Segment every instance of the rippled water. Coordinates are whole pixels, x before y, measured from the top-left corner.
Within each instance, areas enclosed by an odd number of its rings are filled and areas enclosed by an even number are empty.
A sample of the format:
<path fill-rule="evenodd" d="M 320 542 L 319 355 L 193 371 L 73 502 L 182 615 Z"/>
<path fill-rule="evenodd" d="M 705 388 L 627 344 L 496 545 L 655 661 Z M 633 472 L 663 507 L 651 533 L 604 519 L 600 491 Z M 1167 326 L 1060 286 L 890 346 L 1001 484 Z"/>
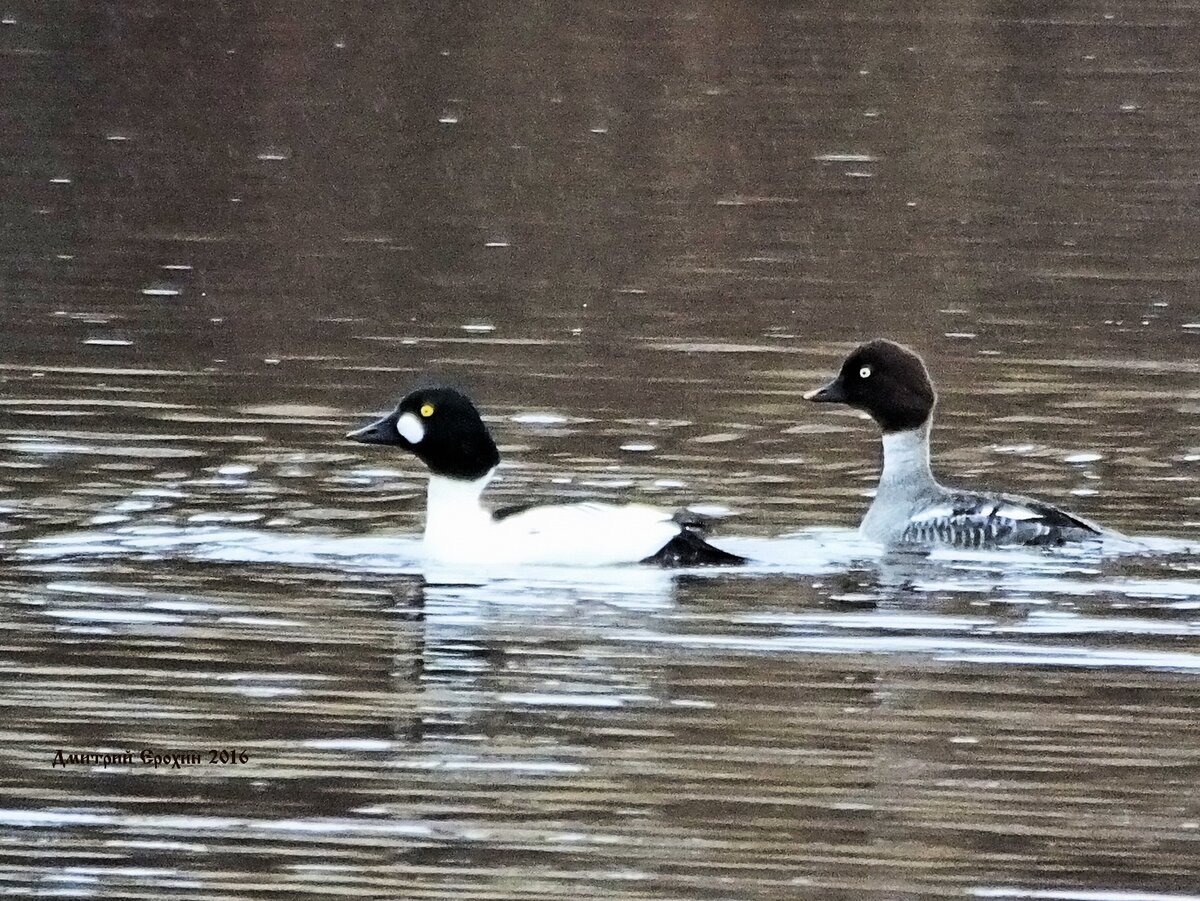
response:
<path fill-rule="evenodd" d="M 902 13 L 883 5 L 506 6 L 175 4 L 143 0 L 118 6 L 13 2 L 0 14 L 0 349 L 0 893 L 93 898 L 884 899 L 962 897 L 1150 901 L 1200 898 L 1200 555 L 1200 421 L 1195 11 L 1188 3 L 928 5 Z M 344 432 L 428 374 L 460 381 L 479 399 L 503 448 L 494 504 L 564 495 L 714 506 L 727 543 L 763 561 L 739 573 L 430 571 L 418 560 L 422 475 L 412 459 L 342 441 Z M 876 555 L 853 536 L 877 472 L 877 436 L 856 415 L 803 404 L 853 342 L 881 333 L 919 347 L 939 381 L 938 470 L 947 480 L 1044 496 L 1153 545 L 1154 553 Z M 56 767 L 57 752 L 134 756 Z"/>

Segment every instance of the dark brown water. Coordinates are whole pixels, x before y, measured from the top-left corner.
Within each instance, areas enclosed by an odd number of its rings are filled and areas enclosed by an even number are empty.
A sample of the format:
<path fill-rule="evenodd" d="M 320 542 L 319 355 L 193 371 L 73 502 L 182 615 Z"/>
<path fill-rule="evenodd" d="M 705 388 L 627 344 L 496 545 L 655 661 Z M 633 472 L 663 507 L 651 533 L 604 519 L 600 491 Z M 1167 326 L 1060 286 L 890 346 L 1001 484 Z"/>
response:
<path fill-rule="evenodd" d="M 949 481 L 1042 495 L 1130 534 L 1192 539 L 1200 532 L 1199 72 L 1195 3 L 806 4 L 190 4 L 138 0 L 124 3 L 11 2 L 0 10 L 0 508 L 0 894 L 85 898 L 724 899 L 1010 898 L 1143 901 L 1200 897 L 1200 557 L 1178 554 L 1111 559 L 1005 554 L 924 561 L 863 556 L 850 538 L 877 472 L 876 436 L 866 422 L 802 402 L 856 340 L 885 334 L 920 348 L 939 381 L 938 471 Z M 522 575 L 449 585 L 416 565 L 423 478 L 411 459 L 344 443 L 344 431 L 430 373 L 465 384 L 485 408 L 506 455 L 494 502 L 574 496 L 727 506 L 722 531 L 785 562 L 744 574 L 698 578 L 640 571 Z M 132 763 L 54 766 L 58 752 L 133 753 Z M 142 764 L 141 751 L 197 754 L 179 769 Z"/>

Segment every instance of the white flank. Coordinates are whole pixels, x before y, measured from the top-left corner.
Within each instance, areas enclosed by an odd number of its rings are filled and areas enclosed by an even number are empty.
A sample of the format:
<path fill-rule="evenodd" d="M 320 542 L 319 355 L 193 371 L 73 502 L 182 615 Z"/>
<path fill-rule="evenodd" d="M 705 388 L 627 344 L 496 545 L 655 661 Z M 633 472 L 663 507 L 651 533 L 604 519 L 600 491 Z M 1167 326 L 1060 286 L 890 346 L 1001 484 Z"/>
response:
<path fill-rule="evenodd" d="M 424 540 L 427 557 L 442 563 L 571 566 L 600 566 L 635 563 L 656 553 L 681 530 L 673 520 L 671 511 L 640 504 L 622 505 L 591 503 L 539 506 L 496 521 L 479 500 L 492 472 L 473 482 L 437 476 L 430 477 Z"/>

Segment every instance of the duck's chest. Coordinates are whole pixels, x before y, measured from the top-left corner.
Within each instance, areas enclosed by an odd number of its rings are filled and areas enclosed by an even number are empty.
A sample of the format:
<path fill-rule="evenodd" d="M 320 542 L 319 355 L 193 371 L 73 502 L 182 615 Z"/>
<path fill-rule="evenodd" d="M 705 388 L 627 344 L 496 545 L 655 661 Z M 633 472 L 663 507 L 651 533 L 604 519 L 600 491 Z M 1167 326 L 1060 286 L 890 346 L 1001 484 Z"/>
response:
<path fill-rule="evenodd" d="M 914 519 L 937 503 L 938 485 L 925 480 L 910 482 L 903 480 L 886 480 L 881 482 L 875 497 L 860 526 L 860 534 L 868 540 L 889 545 L 901 541 L 912 526 Z"/>

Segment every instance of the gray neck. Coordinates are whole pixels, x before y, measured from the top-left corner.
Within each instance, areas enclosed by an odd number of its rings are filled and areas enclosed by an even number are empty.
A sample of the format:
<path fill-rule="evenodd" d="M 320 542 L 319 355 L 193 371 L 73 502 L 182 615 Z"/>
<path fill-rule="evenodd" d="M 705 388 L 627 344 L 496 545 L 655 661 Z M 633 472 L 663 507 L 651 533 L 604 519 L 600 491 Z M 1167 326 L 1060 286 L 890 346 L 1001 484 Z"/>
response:
<path fill-rule="evenodd" d="M 930 463 L 930 448 L 929 443 L 931 420 L 927 420 L 923 425 L 915 429 L 886 434 L 882 436 L 883 454 L 883 467 L 880 479 L 881 492 L 886 486 L 893 488 L 907 487 L 917 490 L 936 486 Z"/>
<path fill-rule="evenodd" d="M 923 425 L 915 429 L 885 434 L 883 438 L 883 467 L 876 496 L 860 527 L 861 534 L 870 540 L 887 543 L 899 540 L 908 524 L 909 517 L 942 490 L 934 478 L 930 464 L 929 436 L 931 421 L 927 420 Z"/>

